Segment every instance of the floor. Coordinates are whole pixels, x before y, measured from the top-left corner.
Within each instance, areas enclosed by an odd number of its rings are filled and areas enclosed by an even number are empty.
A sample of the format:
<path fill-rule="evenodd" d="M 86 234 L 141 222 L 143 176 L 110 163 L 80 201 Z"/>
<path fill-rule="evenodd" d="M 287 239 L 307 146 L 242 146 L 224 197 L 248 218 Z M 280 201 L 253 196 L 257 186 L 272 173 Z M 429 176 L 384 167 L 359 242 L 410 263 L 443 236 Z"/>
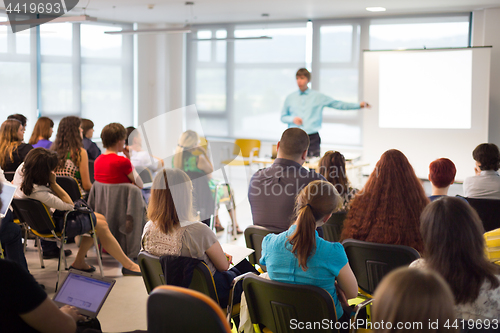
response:
<path fill-rule="evenodd" d="M 104 276 L 116 279 L 116 283 L 98 316 L 104 332 L 124 332 L 138 329 L 147 330 L 147 325 L 146 305 L 148 296 L 143 282 L 142 277 L 121 276 L 121 265 L 109 255 L 103 254 Z M 247 192 L 249 180 L 249 175 L 242 167 L 231 167 L 227 175 L 235 193 L 237 219 L 241 229 L 244 230 L 247 226 L 252 224 L 250 206 L 247 197 Z M 49 297 L 53 297 L 57 274 L 57 259 L 45 260 L 45 269 L 40 268 L 37 250 L 34 246 L 34 242 L 29 240 L 26 254 L 30 271 L 37 281 L 45 285 Z M 244 235 L 239 235 L 235 241 L 227 237 L 227 230 L 217 234 L 220 242 L 225 244 L 229 239 L 230 243 L 245 246 Z M 226 226 L 230 219 L 226 209 L 222 206 L 219 213 L 222 224 Z M 88 252 L 87 262 L 97 267 L 97 261 L 93 249 Z M 453 185 L 450 189 L 450 195 L 462 194 L 462 185 Z M 220 169 L 214 176 L 217 179 L 225 179 Z M 67 244 L 69 248 L 76 254 L 77 248 L 75 244 Z M 430 196 L 430 185 L 427 181 L 424 185 L 426 192 Z M 73 256 L 68 257 L 68 266 L 72 263 Z"/>

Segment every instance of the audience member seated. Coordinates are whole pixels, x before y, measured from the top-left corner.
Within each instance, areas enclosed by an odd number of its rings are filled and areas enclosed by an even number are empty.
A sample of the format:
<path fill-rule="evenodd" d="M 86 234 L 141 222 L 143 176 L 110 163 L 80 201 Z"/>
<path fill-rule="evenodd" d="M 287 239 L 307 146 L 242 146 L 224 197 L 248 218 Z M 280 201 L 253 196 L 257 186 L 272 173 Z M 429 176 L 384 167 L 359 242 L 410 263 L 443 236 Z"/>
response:
<path fill-rule="evenodd" d="M 142 148 L 142 138 L 139 132 L 135 128 L 131 126 L 126 128 L 127 134 L 127 138 L 125 142 L 126 148 L 128 151 L 132 165 L 136 168 L 139 167 L 147 168 L 154 172 L 160 168 L 163 167 L 164 163 L 162 159 L 149 155 L 149 153 Z"/>
<path fill-rule="evenodd" d="M 125 128 L 120 123 L 112 123 L 105 126 L 101 133 L 101 137 L 104 148 L 106 148 L 105 152 L 98 157 L 94 163 L 94 175 L 95 181 L 106 184 L 132 183 L 140 188 L 144 187 L 142 181 L 128 158 L 118 155 L 118 153 L 123 152 L 127 135 Z"/>
<path fill-rule="evenodd" d="M 24 132 L 26 131 L 27 123 L 27 119 L 24 115 L 20 114 L 12 114 L 14 115 L 9 115 L 7 118 L 7 120 L 15 120 L 19 121 L 22 125 L 22 131 Z"/>
<path fill-rule="evenodd" d="M 460 319 L 500 319 L 500 268 L 487 260 L 485 254 L 485 242 L 483 236 L 484 231 L 482 223 L 477 214 L 464 200 L 452 197 L 444 197 L 429 204 L 422 213 L 420 229 L 425 248 L 423 259 L 419 259 L 412 263 L 410 267 L 431 269 L 439 273 L 450 286 L 454 296 L 456 305 L 455 310 L 456 317 Z"/>
<path fill-rule="evenodd" d="M 327 151 L 320 160 L 318 165 L 319 169 L 319 173 L 335 186 L 343 201 L 340 211 L 347 211 L 351 200 L 359 190 L 355 188 L 352 188 L 346 174 L 346 164 L 344 155 L 337 151 Z"/>
<path fill-rule="evenodd" d="M 186 172 L 191 176 L 193 174 L 199 174 L 200 177 L 205 176 L 208 178 L 208 184 L 213 198 L 219 202 L 223 199 L 229 196 L 225 188 L 220 188 L 216 194 L 216 188 L 220 181 L 212 178 L 213 166 L 207 153 L 207 147 L 201 146 L 198 134 L 194 131 L 188 130 L 181 135 L 175 153 L 173 161 L 173 166 Z M 226 207 L 232 219 L 236 219 L 236 212 L 230 200 L 227 200 Z M 217 210 L 215 213 L 215 227 L 217 232 L 225 230 L 220 223 Z M 238 235 L 244 233 L 239 228 L 236 220 L 233 220 Z"/>
<path fill-rule="evenodd" d="M 169 255 L 196 258 L 204 261 L 208 266 L 213 276 L 216 287 L 220 306 L 226 308 L 233 278 L 249 271 L 256 272 L 251 264 L 245 260 L 229 270 L 232 257 L 224 253 L 221 246 L 212 230 L 205 224 L 197 221 L 193 215 L 192 196 L 192 182 L 186 173 L 179 169 L 162 169 L 154 178 L 148 210 L 148 216 L 150 220 L 144 228 L 142 240 L 142 250 L 157 256 Z M 238 288 L 235 297 L 235 303 L 239 303 L 242 289 Z"/>
<path fill-rule="evenodd" d="M 29 272 L 16 263 L 6 260 L 0 260 L 0 307 L 0 318 L 2 332 L 19 332 L 28 333 L 32 332 L 53 333 L 75 333 L 77 328 L 77 321 L 84 319 L 75 307 L 67 305 L 60 308 L 51 300 Z"/>
<path fill-rule="evenodd" d="M 341 238 L 342 240 L 350 238 L 364 241 L 387 244 L 404 245 L 412 247 L 421 252 L 423 248 L 423 243 L 419 231 L 419 219 L 421 213 L 429 201 L 420 182 L 405 155 L 398 150 L 393 149 L 385 152 L 377 163 L 375 168 L 364 187 L 355 197 L 345 221 Z"/>
<path fill-rule="evenodd" d="M 17 169 L 13 184 L 19 187 L 15 196 L 22 198 L 30 198 L 41 202 L 50 208 L 52 213 L 56 210 L 64 211 L 73 210 L 74 204 L 69 196 L 57 183 L 54 171 L 58 165 L 59 160 L 56 153 L 42 148 L 36 148 L 27 155 L 25 162 Z M 122 271 L 124 275 L 140 275 L 140 271 L 139 266 L 126 257 L 118 243 L 109 230 L 105 217 L 99 213 L 95 213 L 94 217 L 96 234 L 99 238 L 102 245 L 106 251 L 123 265 Z M 71 267 L 82 271 L 91 272 L 95 271 L 95 267 L 88 265 L 85 261 L 86 252 L 93 246 L 93 240 L 89 237 L 82 237 L 78 253 Z M 56 219 L 57 228 L 63 224 Z"/>
<path fill-rule="evenodd" d="M 500 176 L 498 172 L 500 165 L 500 154 L 499 149 L 494 143 L 484 143 L 477 146 L 474 150 L 472 154 L 475 161 L 475 176 L 469 177 L 465 179 L 463 185 L 465 197 L 481 199 L 500 199 Z"/>
<path fill-rule="evenodd" d="M 49 140 L 53 133 L 54 122 L 50 118 L 46 117 L 40 117 L 36 123 L 29 141 L 29 143 L 35 148 L 42 147 L 40 148 L 50 149 L 52 142 Z"/>
<path fill-rule="evenodd" d="M 432 270 L 418 270 L 404 267 L 395 270 L 387 275 L 377 288 L 374 295 L 372 324 L 377 322 L 377 326 L 373 325 L 373 332 L 378 333 L 426 332 L 443 333 L 456 333 L 460 331 L 454 326 L 455 321 L 453 294 L 444 279 Z M 402 323 L 403 327 L 397 327 L 398 323 Z M 431 322 L 434 326 L 429 328 Z"/>
<path fill-rule="evenodd" d="M 277 146 L 277 157 L 274 162 L 270 167 L 259 170 L 251 178 L 248 194 L 250 204 L 253 218 L 253 224 L 261 226 L 282 232 L 288 230 L 292 222 L 294 210 L 295 198 L 302 188 L 314 180 L 327 180 L 313 170 L 309 171 L 301 166 L 305 161 L 309 145 L 309 137 L 306 132 L 298 128 L 289 128 L 283 132 L 281 139 Z M 322 229 L 320 235 L 322 237 Z"/>
<path fill-rule="evenodd" d="M 357 281 L 349 265 L 347 257 L 343 247 L 340 243 L 329 242 L 321 239 L 315 229 L 323 224 L 329 219 L 333 212 L 337 211 L 342 205 L 342 199 L 332 184 L 325 181 L 313 181 L 302 190 L 297 197 L 295 209 L 297 218 L 287 231 L 280 234 L 268 234 L 262 241 L 262 256 L 259 264 L 266 265 L 269 276 L 272 280 L 281 282 L 297 284 L 314 285 L 322 288 L 329 292 L 335 303 L 337 317 L 340 322 L 348 322 L 350 318 L 350 311 L 345 311 L 342 306 L 349 310 L 345 297 L 349 299 L 357 296 L 358 290 Z M 342 291 L 337 295 L 335 279 Z"/>
<path fill-rule="evenodd" d="M 92 141 L 94 130 L 94 124 L 91 120 L 81 118 L 81 127 L 83 131 L 83 147 L 87 152 L 89 160 L 95 160 L 101 153 L 101 151 L 96 144 Z"/>
<path fill-rule="evenodd" d="M 92 185 L 89 174 L 89 168 L 87 151 L 82 146 L 82 135 L 81 121 L 79 117 L 73 116 L 69 116 L 62 119 L 59 124 L 55 141 L 51 148 L 51 150 L 55 151 L 59 159 L 58 165 L 55 171 L 56 175 L 61 176 L 67 176 L 72 177 L 77 180 L 82 198 L 85 198 Z"/>
<path fill-rule="evenodd" d="M 15 172 L 18 166 L 23 162 L 25 157 L 33 148 L 31 145 L 23 143 L 25 128 L 19 120 L 5 120 L 0 127 L 0 166 L 4 172 Z M 13 179 L 7 179 L 10 181 Z"/>
<path fill-rule="evenodd" d="M 6 214 L 2 219 L 0 223 L 0 242 L 2 247 L 4 251 L 4 257 L 9 260 L 14 261 L 27 271 L 28 271 L 28 267 L 26 259 L 22 242 L 22 238 L 21 227 L 13 222 L 13 212 L 9 209 Z M 0 194 L 1 192 L 2 184 L 7 182 L 4 176 L 3 172 L 0 168 Z M 0 209 L 2 206 L 0 202 Z"/>
<path fill-rule="evenodd" d="M 448 195 L 448 191 L 450 186 L 454 183 L 456 172 L 456 168 L 453 162 L 446 158 L 440 158 L 430 163 L 429 169 L 429 181 L 431 182 L 432 192 L 429 198 L 431 202 L 441 197 Z"/>

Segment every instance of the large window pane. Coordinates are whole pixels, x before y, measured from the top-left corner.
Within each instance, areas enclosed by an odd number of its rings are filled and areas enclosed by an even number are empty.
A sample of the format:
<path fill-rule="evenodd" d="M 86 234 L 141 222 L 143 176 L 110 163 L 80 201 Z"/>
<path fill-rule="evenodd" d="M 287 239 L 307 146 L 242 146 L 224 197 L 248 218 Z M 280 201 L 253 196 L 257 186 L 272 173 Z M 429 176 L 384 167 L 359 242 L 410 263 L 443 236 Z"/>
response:
<path fill-rule="evenodd" d="M 436 17 L 432 23 L 428 19 L 420 22 L 410 19 L 405 23 L 403 19 L 391 21 L 392 20 L 372 20 L 370 27 L 370 49 L 374 50 L 379 49 L 410 49 L 415 48 L 419 49 L 424 48 L 461 47 L 467 47 L 469 39 L 469 22 L 468 17 L 455 18 L 455 20 L 448 18 L 442 18 L 443 22 L 435 22 L 441 20 Z"/>
<path fill-rule="evenodd" d="M 31 79 L 29 62 L 0 62 L 0 101 L 0 113 L 6 117 L 7 115 L 15 113 L 28 114 L 31 107 L 30 103 L 31 91 L 30 87 Z"/>
<path fill-rule="evenodd" d="M 122 35 L 111 35 L 103 33 L 106 31 L 119 31 L 123 29 L 121 27 L 103 26 L 88 24 L 81 24 L 81 49 L 82 57 L 103 58 L 121 58 L 122 54 Z"/>
<path fill-rule="evenodd" d="M 329 62 L 333 63 L 338 62 L 350 62 L 352 57 L 352 41 L 353 25 L 341 25 L 339 26 L 322 26 L 320 29 L 320 62 Z"/>
<path fill-rule="evenodd" d="M 8 41 L 7 39 L 8 29 L 11 29 L 7 26 L 0 26 L 0 53 L 6 53 L 7 51 Z M 0 22 L 8 21 L 6 16 L 0 16 Z"/>
<path fill-rule="evenodd" d="M 322 68 L 320 72 L 320 82 L 321 92 L 339 100 L 347 102 L 358 102 L 358 81 L 359 79 L 358 68 Z"/>
<path fill-rule="evenodd" d="M 73 114 L 78 111 L 74 109 L 73 103 L 72 76 L 72 68 L 71 64 L 59 63 L 41 63 L 42 105 L 42 114 Z"/>
<path fill-rule="evenodd" d="M 233 126 L 235 134 L 240 137 L 257 137 L 265 139 L 275 140 L 279 139 L 280 135 L 287 126 L 280 121 L 281 113 L 286 96 L 297 89 L 295 78 L 296 68 L 285 68 L 281 69 L 235 69 L 235 76 L 234 105 L 234 121 Z"/>
<path fill-rule="evenodd" d="M 122 123 L 126 126 L 132 123 L 132 114 L 126 113 L 125 97 L 122 93 L 122 70 L 121 66 L 86 64 L 82 64 L 82 117 L 92 119 L 95 124 L 95 133 L 100 133 L 103 127 L 109 123 L 118 121 Z"/>
<path fill-rule="evenodd" d="M 72 41 L 73 25 L 69 23 L 59 23 L 57 24 L 42 24 L 40 27 L 41 37 L 41 55 L 64 56 L 72 56 Z"/>
<path fill-rule="evenodd" d="M 235 46 L 235 63 L 290 63 L 305 62 L 306 52 L 305 46 L 306 44 L 306 25 L 299 27 L 284 27 L 264 29 L 258 28 L 251 29 L 243 27 L 235 30 L 234 37 L 248 37 L 271 36 L 272 40 L 238 40 L 234 42 Z"/>
<path fill-rule="evenodd" d="M 199 111 L 224 111 L 226 108 L 226 72 L 225 68 L 199 68 L 196 73 L 196 104 Z"/>

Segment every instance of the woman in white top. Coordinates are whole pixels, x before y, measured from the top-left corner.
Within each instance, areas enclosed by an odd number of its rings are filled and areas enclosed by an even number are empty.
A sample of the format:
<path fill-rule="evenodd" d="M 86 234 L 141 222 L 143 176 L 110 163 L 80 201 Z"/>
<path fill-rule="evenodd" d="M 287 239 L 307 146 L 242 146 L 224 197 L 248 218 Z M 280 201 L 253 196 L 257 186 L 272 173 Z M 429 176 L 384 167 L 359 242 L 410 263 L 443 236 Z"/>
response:
<path fill-rule="evenodd" d="M 224 308 L 227 304 L 232 279 L 238 275 L 251 271 L 256 272 L 252 265 L 245 260 L 234 267 L 230 269 L 231 256 L 224 253 L 221 246 L 212 230 L 206 224 L 196 221 L 193 213 L 192 196 L 192 184 L 190 179 L 184 171 L 177 169 L 161 169 L 153 180 L 151 196 L 148 208 L 148 216 L 150 220 L 144 228 L 142 239 L 142 250 L 157 256 L 169 255 L 195 258 L 205 261 L 213 276 L 219 300 L 219 304 Z M 242 290 L 237 287 L 235 294 L 235 303 L 238 303 Z"/>
<path fill-rule="evenodd" d="M 135 168 L 140 167 L 149 169 L 153 172 L 157 171 L 159 168 L 163 167 L 164 163 L 161 159 L 150 155 L 147 151 L 143 150 L 142 143 L 142 139 L 141 135 L 138 130 L 131 126 L 126 128 L 127 132 L 127 138 L 125 143 L 127 148 L 130 160 L 132 164 Z"/>
<path fill-rule="evenodd" d="M 74 204 L 69 196 L 56 182 L 56 176 L 54 172 L 58 164 L 58 157 L 56 153 L 42 148 L 37 148 L 30 151 L 26 157 L 24 163 L 20 165 L 16 172 L 13 183 L 19 187 L 17 191 L 16 196 L 20 198 L 29 198 L 43 202 L 53 213 L 55 209 L 63 211 L 73 210 Z M 108 253 L 120 262 L 123 266 L 122 273 L 125 275 L 140 275 L 140 270 L 139 266 L 129 259 L 124 253 L 119 244 L 109 230 L 105 217 L 99 213 L 95 213 L 96 219 L 95 231 L 102 245 Z M 78 253 L 72 265 L 72 268 L 88 272 L 92 272 L 96 269 L 85 262 L 85 256 L 87 252 L 93 244 L 92 238 L 83 236 Z"/>
<path fill-rule="evenodd" d="M 500 268 L 487 260 L 485 253 L 485 242 L 483 236 L 484 231 L 481 220 L 477 214 L 464 200 L 453 197 L 444 197 L 429 204 L 422 213 L 420 220 L 420 229 L 424 244 L 424 259 L 418 259 L 409 266 L 418 268 L 423 267 L 434 270 L 440 274 L 448 283 L 454 295 L 456 304 L 455 311 L 458 319 L 500 319 Z"/>

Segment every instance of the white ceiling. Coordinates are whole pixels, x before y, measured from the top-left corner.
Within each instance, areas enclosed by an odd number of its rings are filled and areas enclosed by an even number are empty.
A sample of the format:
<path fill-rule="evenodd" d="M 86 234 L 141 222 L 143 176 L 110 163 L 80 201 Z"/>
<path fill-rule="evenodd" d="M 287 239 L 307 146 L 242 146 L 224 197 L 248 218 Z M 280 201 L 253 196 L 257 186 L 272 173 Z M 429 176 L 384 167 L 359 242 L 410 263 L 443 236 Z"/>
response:
<path fill-rule="evenodd" d="M 462 12 L 494 7 L 500 7 L 500 0 L 191 0 L 195 3 L 192 9 L 194 14 L 193 24 L 225 22 L 248 22 L 264 20 L 261 13 L 269 13 L 269 21 L 282 20 L 336 18 L 393 15 Z M 173 24 L 184 23 L 191 18 L 190 11 L 184 0 L 80 0 L 77 7 L 88 7 L 86 14 L 105 20 L 145 23 L 162 23 Z M 379 6 L 386 7 L 387 11 L 383 13 L 370 13 L 364 9 L 370 6 Z M 81 14 L 82 10 L 77 8 L 71 12 L 75 14 Z M 149 4 L 155 5 L 153 9 L 148 9 Z"/>

